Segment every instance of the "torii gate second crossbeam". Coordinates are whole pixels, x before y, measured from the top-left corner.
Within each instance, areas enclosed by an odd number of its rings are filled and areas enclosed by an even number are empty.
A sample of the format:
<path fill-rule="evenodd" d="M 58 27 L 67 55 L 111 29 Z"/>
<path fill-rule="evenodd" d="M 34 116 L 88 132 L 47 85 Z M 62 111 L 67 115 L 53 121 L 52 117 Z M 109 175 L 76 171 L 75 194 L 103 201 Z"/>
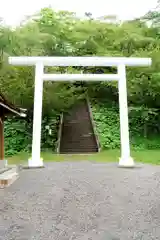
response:
<path fill-rule="evenodd" d="M 43 160 L 40 156 L 41 146 L 41 131 L 42 109 L 43 87 L 43 82 L 48 80 L 55 81 L 114 81 L 118 81 L 119 95 L 120 121 L 121 150 L 121 156 L 119 162 L 119 166 L 128 167 L 134 167 L 134 161 L 130 154 L 129 132 L 128 121 L 127 91 L 126 76 L 126 66 L 150 66 L 152 62 L 150 58 L 130 58 L 98 57 L 34 57 L 28 57 L 23 56 L 21 57 L 9 57 L 9 63 L 13 65 L 20 65 L 35 66 L 35 79 L 34 102 L 33 129 L 32 144 L 32 155 L 28 162 L 29 167 L 39 167 L 43 166 Z M 117 67 L 118 71 L 117 74 L 50 74 L 44 73 L 44 67 L 47 66 L 99 66 L 112 66 Z"/>

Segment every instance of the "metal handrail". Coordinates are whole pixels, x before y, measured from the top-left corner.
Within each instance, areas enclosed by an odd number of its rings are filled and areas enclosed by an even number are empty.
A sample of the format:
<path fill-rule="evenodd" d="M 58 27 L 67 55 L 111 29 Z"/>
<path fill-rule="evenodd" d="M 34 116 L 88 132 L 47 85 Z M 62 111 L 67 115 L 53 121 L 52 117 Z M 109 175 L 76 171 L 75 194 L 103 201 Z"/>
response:
<path fill-rule="evenodd" d="M 87 95 L 86 99 L 89 112 L 92 126 L 93 130 L 96 140 L 96 141 L 98 148 L 98 152 L 102 151 L 101 150 L 100 142 L 98 134 L 96 128 L 96 126 L 92 112 L 91 106 L 89 101 L 89 97 Z"/>
<path fill-rule="evenodd" d="M 62 130 L 63 118 L 63 114 L 62 112 L 60 119 L 59 127 L 58 134 L 57 148 L 56 152 L 57 151 L 58 154 L 60 151 L 60 146 L 61 142 Z"/>

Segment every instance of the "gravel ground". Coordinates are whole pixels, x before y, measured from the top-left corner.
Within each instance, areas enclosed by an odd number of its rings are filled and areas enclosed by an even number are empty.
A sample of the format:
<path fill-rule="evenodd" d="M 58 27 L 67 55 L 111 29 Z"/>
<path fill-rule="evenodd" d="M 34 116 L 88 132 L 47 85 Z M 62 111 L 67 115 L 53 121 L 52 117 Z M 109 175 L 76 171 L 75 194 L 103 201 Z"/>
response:
<path fill-rule="evenodd" d="M 0 190 L 0 240 L 51 240 L 127 240 L 153 240 L 160 239 L 160 167 L 156 166 L 144 165 L 134 169 L 120 169 L 114 164 L 101 164 L 89 162 L 78 162 L 70 163 L 65 162 L 61 163 L 48 163 L 44 169 L 24 170 L 20 173 L 20 178 L 12 185 L 8 188 Z"/>

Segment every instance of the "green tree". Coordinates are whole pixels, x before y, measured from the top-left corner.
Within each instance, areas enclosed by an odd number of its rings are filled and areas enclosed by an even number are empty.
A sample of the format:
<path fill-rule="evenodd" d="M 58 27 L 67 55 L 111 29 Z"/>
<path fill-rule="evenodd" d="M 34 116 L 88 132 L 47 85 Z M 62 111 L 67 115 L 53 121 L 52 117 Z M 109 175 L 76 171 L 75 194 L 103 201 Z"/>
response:
<path fill-rule="evenodd" d="M 132 118 L 141 119 L 141 115 L 146 116 L 146 112 L 156 111 L 160 106 L 160 57 L 159 9 L 157 8 L 155 12 L 149 13 L 143 18 L 125 22 L 109 21 L 104 17 L 98 20 L 93 18 L 90 13 L 86 13 L 86 18 L 82 19 L 78 18 L 75 13 L 64 11 L 57 12 L 50 8 L 44 8 L 38 14 L 31 17 L 14 30 L 0 23 L 0 88 L 3 93 L 17 105 L 25 107 L 32 112 L 33 106 L 34 80 L 34 69 L 29 67 L 17 67 L 8 65 L 8 56 L 12 55 L 17 56 L 22 55 L 37 56 L 41 55 L 50 56 L 112 56 L 141 57 L 151 57 L 153 62 L 150 68 L 127 68 L 127 78 L 129 106 L 142 110 L 132 111 Z M 86 93 L 100 101 L 118 104 L 118 87 L 116 82 L 72 83 L 44 82 L 44 92 L 43 111 L 45 116 L 51 114 L 51 107 L 57 111 L 67 111 L 70 106 L 79 98 L 83 98 Z M 58 67 L 56 68 L 45 68 L 45 71 L 62 73 L 66 72 L 73 73 L 77 72 L 94 73 L 115 73 L 117 69 L 109 67 L 70 67 L 66 68 Z M 159 127 L 158 117 L 152 118 L 147 115 L 146 119 L 147 123 L 147 129 L 150 124 L 158 129 Z M 150 26 L 145 20 L 152 22 Z"/>

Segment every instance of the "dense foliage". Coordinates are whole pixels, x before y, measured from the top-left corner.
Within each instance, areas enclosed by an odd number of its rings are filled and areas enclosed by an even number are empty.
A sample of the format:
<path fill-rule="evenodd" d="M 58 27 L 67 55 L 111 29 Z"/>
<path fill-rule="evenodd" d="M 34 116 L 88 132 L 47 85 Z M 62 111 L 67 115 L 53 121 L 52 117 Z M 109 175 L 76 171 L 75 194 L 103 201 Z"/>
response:
<path fill-rule="evenodd" d="M 145 111 L 144 109 L 130 108 L 129 112 L 129 116 L 130 134 L 131 146 L 135 149 L 155 149 L 160 148 L 160 137 L 158 136 L 159 130 L 157 127 L 158 124 L 154 125 L 155 121 L 159 123 L 156 115 L 151 112 Z M 120 148 L 120 135 L 119 114 L 119 110 L 117 106 L 113 105 L 112 106 L 105 103 L 95 103 L 95 101 L 92 105 L 92 110 L 94 119 L 98 133 L 100 144 L 102 149 L 113 149 Z"/>
<path fill-rule="evenodd" d="M 31 150 L 32 138 L 32 119 L 28 120 L 30 121 L 25 121 L 16 117 L 8 118 L 5 122 L 5 127 L 4 131 L 5 135 L 5 149 L 6 153 L 8 156 L 17 154 L 17 153 L 22 151 L 25 152 L 30 152 Z M 42 143 L 41 147 L 42 151 L 50 150 L 55 151 L 56 147 L 57 147 L 56 142 L 57 144 L 57 135 L 59 124 L 58 126 L 59 120 L 59 113 L 55 112 L 53 113 L 52 111 L 52 114 L 48 116 L 49 115 L 44 115 L 42 122 Z M 51 133 L 50 135 L 49 130 L 50 129 L 51 129 Z M 47 127 L 49 126 L 49 129 Z"/>
<path fill-rule="evenodd" d="M 151 57 L 153 61 L 151 68 L 128 68 L 127 76 L 128 80 L 128 100 L 130 108 L 130 121 L 132 134 L 146 139 L 159 134 L 160 130 L 159 120 L 160 118 L 159 110 L 160 104 L 160 49 L 159 12 L 149 13 L 145 18 L 116 24 L 102 19 L 101 21 L 93 19 L 87 15 L 85 19 L 80 19 L 73 13 L 64 11 L 56 12 L 49 8 L 45 8 L 40 11 L 40 13 L 28 20 L 20 26 L 15 29 L 5 26 L 1 22 L 0 29 L 0 89 L 14 104 L 27 108 L 29 112 L 27 121 L 31 121 L 32 117 L 34 81 L 34 76 L 33 69 L 29 67 L 17 67 L 8 65 L 8 56 L 12 55 L 17 56 L 22 55 L 37 56 L 41 55 L 54 56 L 124 56 Z M 99 105 L 103 102 L 103 107 L 101 108 L 96 105 L 97 113 L 94 117 L 98 120 L 102 114 L 104 119 L 103 124 L 98 125 L 103 147 L 114 148 L 119 146 L 119 127 L 117 122 L 118 116 L 117 106 L 118 102 L 118 90 L 117 83 L 112 82 L 106 83 L 103 82 L 99 83 L 71 83 L 45 82 L 44 86 L 43 119 L 52 119 L 63 111 L 67 111 L 72 104 L 87 93 L 91 98 L 96 99 Z M 10 119 L 6 124 L 7 148 L 8 154 L 27 149 L 30 144 L 30 130 L 28 130 L 28 122 L 14 121 L 10 123 Z M 115 68 L 90 68 L 74 67 L 66 68 L 59 67 L 55 68 L 46 68 L 46 71 L 59 72 L 67 72 L 72 73 L 81 71 L 86 72 L 98 73 L 115 72 Z M 52 139 L 45 133 L 42 134 L 43 146 L 47 148 L 55 145 L 56 133 L 56 126 L 53 131 L 55 134 Z M 146 23 L 146 18 L 153 22 L 150 28 Z M 110 122 L 115 126 L 111 129 Z M 44 126 L 49 120 L 44 121 Z M 108 103 L 104 105 L 104 99 Z M 114 142 L 112 139 L 114 135 Z"/>

